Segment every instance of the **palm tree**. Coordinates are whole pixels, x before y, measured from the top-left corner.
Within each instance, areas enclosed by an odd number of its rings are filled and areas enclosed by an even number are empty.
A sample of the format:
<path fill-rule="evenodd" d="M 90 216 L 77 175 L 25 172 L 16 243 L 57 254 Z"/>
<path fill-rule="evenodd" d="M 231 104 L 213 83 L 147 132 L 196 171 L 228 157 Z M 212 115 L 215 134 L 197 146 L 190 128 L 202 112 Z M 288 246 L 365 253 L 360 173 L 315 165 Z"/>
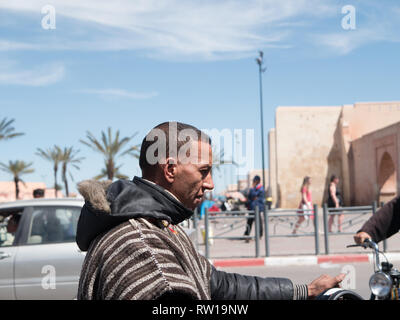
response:
<path fill-rule="evenodd" d="M 114 166 L 111 170 L 112 170 L 112 176 L 117 178 L 120 179 L 128 179 L 128 176 L 125 175 L 120 173 L 119 170 L 121 166 L 121 165 L 117 167 Z M 94 177 L 94 179 L 99 180 L 103 178 L 108 178 L 108 173 L 107 169 L 103 168 L 102 170 L 101 168 L 101 173 L 98 175 Z M 107 167 L 107 162 L 105 162 L 105 167 Z"/>
<path fill-rule="evenodd" d="M 62 151 L 61 147 L 55 146 L 57 148 L 60 155 L 60 160 L 62 164 L 62 172 L 61 170 L 62 175 L 62 179 L 64 183 L 67 198 L 69 195 L 69 190 L 67 176 L 67 171 L 68 171 L 67 167 L 70 163 L 75 169 L 79 170 L 80 169 L 78 165 L 77 164 L 81 162 L 81 160 L 85 159 L 82 157 L 76 157 L 79 152 L 79 150 L 74 150 L 73 146 L 69 147 L 65 147 Z M 71 173 L 70 174 L 71 180 L 73 180 Z"/>
<path fill-rule="evenodd" d="M 54 186 L 56 198 L 58 197 L 58 191 L 59 187 L 57 181 L 57 177 L 58 167 L 61 161 L 61 149 L 57 146 L 52 147 L 54 148 L 48 148 L 47 150 L 43 150 L 39 148 L 37 148 L 37 150 L 36 154 L 44 159 L 53 163 L 54 181 Z"/>
<path fill-rule="evenodd" d="M 22 175 L 27 174 L 34 172 L 34 168 L 30 168 L 32 164 L 32 162 L 28 163 L 19 160 L 13 161 L 10 160 L 8 164 L 0 163 L 0 170 L 12 174 L 13 176 L 14 181 L 15 185 L 15 195 L 17 200 L 19 197 L 19 182 L 24 182 L 21 178 Z"/>
<path fill-rule="evenodd" d="M 122 150 L 133 138 L 137 133 L 129 137 L 120 138 L 120 133 L 117 129 L 115 136 L 113 135 L 110 127 L 108 127 L 107 134 L 103 131 L 101 133 L 101 139 L 99 140 L 90 132 L 88 130 L 86 135 L 87 141 L 81 139 L 80 142 L 91 148 L 93 150 L 103 155 L 104 159 L 105 165 L 100 174 L 95 177 L 95 179 L 100 179 L 104 177 L 112 181 L 115 177 L 120 178 L 124 177 L 125 179 L 127 176 L 120 173 L 119 170 L 121 166 L 117 166 L 115 162 L 117 157 L 120 157 L 128 154 L 136 158 L 139 158 L 139 145 L 135 145 L 130 147 L 124 151 Z"/>
<path fill-rule="evenodd" d="M 5 140 L 13 138 L 19 136 L 24 135 L 24 133 L 20 133 L 14 132 L 15 128 L 10 125 L 16 120 L 13 119 L 7 120 L 7 118 L 3 118 L 0 122 L 0 140 Z"/>

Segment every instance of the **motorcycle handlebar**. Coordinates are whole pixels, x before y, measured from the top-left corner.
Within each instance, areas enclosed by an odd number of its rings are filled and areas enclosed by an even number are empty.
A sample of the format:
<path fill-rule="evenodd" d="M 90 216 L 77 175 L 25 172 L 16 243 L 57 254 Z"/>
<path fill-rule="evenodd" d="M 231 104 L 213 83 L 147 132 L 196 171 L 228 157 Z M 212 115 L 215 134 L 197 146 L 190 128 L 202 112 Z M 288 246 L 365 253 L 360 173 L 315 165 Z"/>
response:
<path fill-rule="evenodd" d="M 348 245 L 347 248 L 352 247 L 363 247 L 364 249 L 371 248 L 373 251 L 374 249 L 375 264 L 375 268 L 381 271 L 382 268 L 380 264 L 379 257 L 379 248 L 377 244 L 378 243 L 376 243 L 370 239 L 365 239 L 363 243 L 362 244 Z"/>
<path fill-rule="evenodd" d="M 362 247 L 366 249 L 366 248 L 370 248 L 376 251 L 377 249 L 378 251 L 378 247 L 376 243 L 370 239 L 365 239 L 363 243 L 361 244 L 348 245 L 346 246 L 347 248 L 354 247 Z"/>

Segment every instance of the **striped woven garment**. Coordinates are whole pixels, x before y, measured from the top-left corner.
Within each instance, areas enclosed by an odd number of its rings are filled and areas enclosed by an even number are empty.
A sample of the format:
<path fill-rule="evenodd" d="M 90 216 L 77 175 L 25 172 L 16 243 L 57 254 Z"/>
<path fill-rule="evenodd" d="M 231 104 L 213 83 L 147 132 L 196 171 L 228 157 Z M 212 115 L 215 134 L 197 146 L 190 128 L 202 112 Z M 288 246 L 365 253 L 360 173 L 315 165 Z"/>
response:
<path fill-rule="evenodd" d="M 127 221 L 100 235 L 91 243 L 84 262 L 79 283 L 78 299 L 91 300 L 106 300 L 110 299 L 125 300 L 143 300 L 156 299 L 169 292 L 179 293 L 191 298 L 204 300 L 211 298 L 210 285 L 211 264 L 206 258 L 198 254 L 191 241 L 183 230 L 178 226 L 174 226 L 175 229 L 156 225 L 143 218 L 138 218 Z"/>

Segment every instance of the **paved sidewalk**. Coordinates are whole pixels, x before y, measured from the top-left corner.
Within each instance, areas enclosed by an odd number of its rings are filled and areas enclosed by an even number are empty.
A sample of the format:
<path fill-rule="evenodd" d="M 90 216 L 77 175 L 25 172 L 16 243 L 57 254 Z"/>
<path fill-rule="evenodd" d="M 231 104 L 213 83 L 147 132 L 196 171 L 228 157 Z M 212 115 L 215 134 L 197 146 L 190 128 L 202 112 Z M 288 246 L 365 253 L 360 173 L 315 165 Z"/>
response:
<path fill-rule="evenodd" d="M 292 228 L 296 220 L 295 216 L 287 221 L 274 221 L 270 223 L 269 232 L 270 236 L 275 235 L 285 235 L 281 237 L 271 237 L 269 242 L 270 256 L 266 258 L 265 243 L 265 237 L 261 238 L 259 242 L 259 257 L 255 257 L 255 242 L 253 238 L 248 244 L 240 238 L 244 233 L 246 220 L 234 220 L 228 219 L 212 220 L 212 235 L 217 236 L 230 236 L 238 239 L 214 239 L 209 247 L 209 258 L 215 266 L 225 267 L 234 266 L 274 266 L 278 265 L 317 264 L 329 262 L 336 263 L 367 262 L 371 261 L 372 253 L 371 249 L 355 248 L 346 248 L 347 245 L 354 244 L 353 235 L 361 226 L 363 221 L 347 227 L 346 231 L 352 234 L 329 235 L 329 255 L 325 255 L 322 212 L 320 210 L 319 221 L 319 254 L 315 253 L 315 236 L 305 236 L 301 234 L 314 232 L 312 219 L 302 225 L 297 235 L 291 235 Z M 387 240 L 387 250 L 385 254 L 390 261 L 400 260 L 400 234 L 398 234 Z M 204 225 L 204 219 L 198 222 L 197 232 L 198 242 L 198 250 L 205 255 L 205 246 L 201 230 Z M 383 250 L 383 246 L 380 242 L 380 249 Z M 255 227 L 253 223 L 252 237 Z"/>

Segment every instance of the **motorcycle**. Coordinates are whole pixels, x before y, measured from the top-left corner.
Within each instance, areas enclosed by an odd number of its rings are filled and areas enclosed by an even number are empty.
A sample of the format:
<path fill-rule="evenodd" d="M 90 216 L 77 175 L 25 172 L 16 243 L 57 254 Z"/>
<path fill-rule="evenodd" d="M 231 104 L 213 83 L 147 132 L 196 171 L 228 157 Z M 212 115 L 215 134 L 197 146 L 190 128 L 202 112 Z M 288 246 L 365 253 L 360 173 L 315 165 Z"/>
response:
<path fill-rule="evenodd" d="M 369 248 L 373 250 L 374 259 L 374 274 L 370 277 L 369 284 L 371 292 L 370 300 L 399 300 L 399 296 L 400 288 L 399 290 L 400 280 L 400 272 L 389 262 L 384 253 L 380 251 L 378 245 L 373 241 L 367 238 L 362 244 L 350 245 L 346 247 L 362 247 L 365 249 Z M 386 261 L 380 262 L 379 254 L 383 255 Z"/>
<path fill-rule="evenodd" d="M 369 285 L 371 292 L 370 300 L 399 300 L 400 287 L 400 272 L 389 262 L 384 253 L 380 251 L 378 245 L 373 241 L 367 238 L 362 244 L 348 245 L 347 248 L 354 247 L 362 247 L 365 249 L 369 248 L 373 250 L 374 272 L 369 281 Z M 322 293 L 317 299 L 320 300 L 364 300 L 361 296 L 350 290 L 346 290 L 339 288 L 332 288 Z M 380 261 L 380 253 L 384 256 L 386 261 Z"/>

